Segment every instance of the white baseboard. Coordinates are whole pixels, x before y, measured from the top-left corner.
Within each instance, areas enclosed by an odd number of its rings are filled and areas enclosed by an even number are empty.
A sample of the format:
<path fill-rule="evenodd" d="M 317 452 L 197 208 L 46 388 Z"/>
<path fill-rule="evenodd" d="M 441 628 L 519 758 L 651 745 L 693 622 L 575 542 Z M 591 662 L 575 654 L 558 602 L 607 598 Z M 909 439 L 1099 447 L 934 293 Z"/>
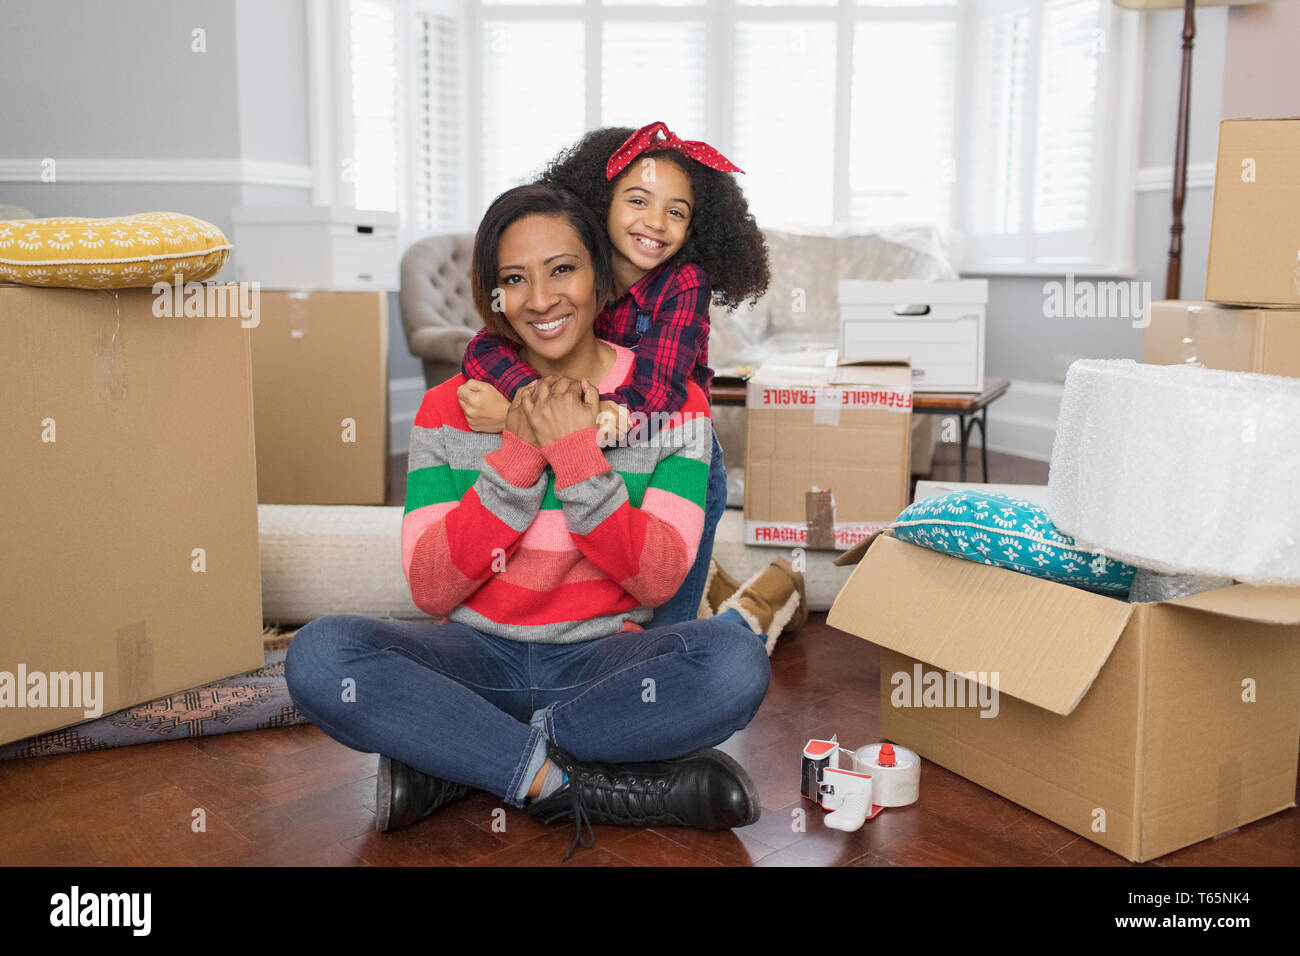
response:
<path fill-rule="evenodd" d="M 1047 383 L 1013 380 L 1007 393 L 988 407 L 989 450 L 1039 461 L 1050 461 L 1063 387 L 1060 383 Z M 980 433 L 977 428 L 972 435 L 971 446 L 978 446 L 982 443 Z"/>

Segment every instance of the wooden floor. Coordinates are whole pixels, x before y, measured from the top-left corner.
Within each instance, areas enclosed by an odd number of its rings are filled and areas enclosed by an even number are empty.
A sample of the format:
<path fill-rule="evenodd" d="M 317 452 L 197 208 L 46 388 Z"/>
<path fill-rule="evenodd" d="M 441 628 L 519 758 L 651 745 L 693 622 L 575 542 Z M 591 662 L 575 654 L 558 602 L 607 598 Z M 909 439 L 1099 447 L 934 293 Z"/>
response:
<path fill-rule="evenodd" d="M 543 865 L 559 864 L 573 836 L 572 824 L 541 826 L 525 813 L 484 792 L 473 795 L 402 831 L 383 835 L 373 831 L 376 756 L 353 752 L 306 725 L 288 729 L 218 736 L 72 755 L 0 763 L 0 863 L 23 865 Z M 750 772 L 762 797 L 763 817 L 753 826 L 721 833 L 668 828 L 648 830 L 598 826 L 596 847 L 578 851 L 568 865 L 867 865 L 1126 866 L 1125 860 L 935 765 L 924 766 L 919 804 L 885 811 L 854 834 L 825 828 L 821 810 L 799 800 L 798 777 L 801 746 L 811 737 L 837 736 L 849 748 L 879 739 L 878 649 L 829 626 L 816 614 L 797 636 L 781 641 L 773 657 L 771 686 L 756 719 L 722 746 Z M 1300 857 L 1300 811 L 1293 809 L 1162 858 L 1158 865 L 1294 866 Z M 1045 482 L 1047 465 L 990 455 L 995 482 Z M 205 832 L 192 830 L 196 808 L 204 811 Z M 941 459 L 933 477 L 952 478 Z M 800 810 L 806 818 L 802 833 L 795 826 Z"/>

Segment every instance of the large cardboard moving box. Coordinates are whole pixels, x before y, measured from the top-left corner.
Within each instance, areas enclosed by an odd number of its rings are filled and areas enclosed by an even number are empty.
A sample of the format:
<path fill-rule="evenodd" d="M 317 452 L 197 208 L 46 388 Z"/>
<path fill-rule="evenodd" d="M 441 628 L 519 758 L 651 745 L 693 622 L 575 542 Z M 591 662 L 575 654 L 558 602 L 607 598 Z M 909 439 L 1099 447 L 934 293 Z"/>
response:
<path fill-rule="evenodd" d="M 237 318 L 155 317 L 151 290 L 91 291 L 0 286 L 0 403 L 6 411 L 0 429 L 0 514 L 0 744 L 66 726 L 103 714 L 258 667 L 264 664 L 251 394 L 250 333 Z M 89 706 L 53 706 L 76 697 Z M 103 699 L 88 701 L 98 680 Z"/>
<path fill-rule="evenodd" d="M 1144 333 L 1143 363 L 1161 365 L 1200 363 L 1209 368 L 1300 377 L 1300 310 L 1246 308 L 1182 300 L 1152 302 L 1149 311 L 1150 322 Z"/>
<path fill-rule="evenodd" d="M 939 553 L 882 534 L 870 543 L 827 618 L 829 623 L 881 646 L 881 734 L 931 760 L 1133 861 L 1148 860 L 1295 805 L 1300 714 L 1300 589 L 1231 587 L 1156 604 L 1139 605 Z M 992 707 L 987 689 L 998 688 Z M 970 675 L 976 684 L 950 676 Z"/>
<path fill-rule="evenodd" d="M 906 506 L 911 464 L 911 375 L 907 364 L 834 364 L 834 353 L 805 353 L 764 364 L 747 382 L 747 428 L 744 511 L 746 544 L 843 550 L 893 519 Z"/>
<path fill-rule="evenodd" d="M 1272 306 L 1300 305 L 1300 118 L 1260 119 L 1223 119 L 1220 128 L 1205 290 L 1207 300 L 1225 303 Z"/>
<path fill-rule="evenodd" d="M 260 322 L 253 334 L 254 401 L 259 503 L 268 504 L 327 504 L 384 505 L 390 473 L 387 296 L 383 293 L 349 292 L 271 292 L 260 293 Z"/>

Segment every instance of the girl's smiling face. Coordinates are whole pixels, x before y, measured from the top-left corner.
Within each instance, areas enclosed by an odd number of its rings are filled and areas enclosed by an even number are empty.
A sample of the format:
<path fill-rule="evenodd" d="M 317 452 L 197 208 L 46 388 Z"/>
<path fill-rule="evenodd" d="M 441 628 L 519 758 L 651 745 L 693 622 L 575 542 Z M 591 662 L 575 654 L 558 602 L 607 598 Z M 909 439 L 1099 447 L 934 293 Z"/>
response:
<path fill-rule="evenodd" d="M 614 183 L 607 222 L 616 268 L 621 260 L 643 274 L 671 258 L 685 243 L 689 235 L 695 200 L 690 178 L 686 171 L 676 163 L 663 157 L 637 157 Z"/>

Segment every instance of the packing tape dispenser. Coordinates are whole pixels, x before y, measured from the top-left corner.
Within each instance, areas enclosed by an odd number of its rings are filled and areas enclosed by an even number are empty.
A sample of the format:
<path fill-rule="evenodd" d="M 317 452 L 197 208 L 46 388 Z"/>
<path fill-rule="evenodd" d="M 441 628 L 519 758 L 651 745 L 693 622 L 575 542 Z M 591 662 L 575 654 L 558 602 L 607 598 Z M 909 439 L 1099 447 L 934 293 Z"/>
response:
<path fill-rule="evenodd" d="M 910 805 L 918 800 L 921 760 L 917 754 L 905 748 L 888 743 L 867 744 L 855 751 L 840 747 L 836 735 L 829 740 L 811 739 L 804 748 L 801 771 L 801 795 L 830 811 L 824 821 L 828 827 L 845 831 L 855 831 L 885 808 Z M 851 757 L 852 769 L 840 767 L 840 752 Z"/>

